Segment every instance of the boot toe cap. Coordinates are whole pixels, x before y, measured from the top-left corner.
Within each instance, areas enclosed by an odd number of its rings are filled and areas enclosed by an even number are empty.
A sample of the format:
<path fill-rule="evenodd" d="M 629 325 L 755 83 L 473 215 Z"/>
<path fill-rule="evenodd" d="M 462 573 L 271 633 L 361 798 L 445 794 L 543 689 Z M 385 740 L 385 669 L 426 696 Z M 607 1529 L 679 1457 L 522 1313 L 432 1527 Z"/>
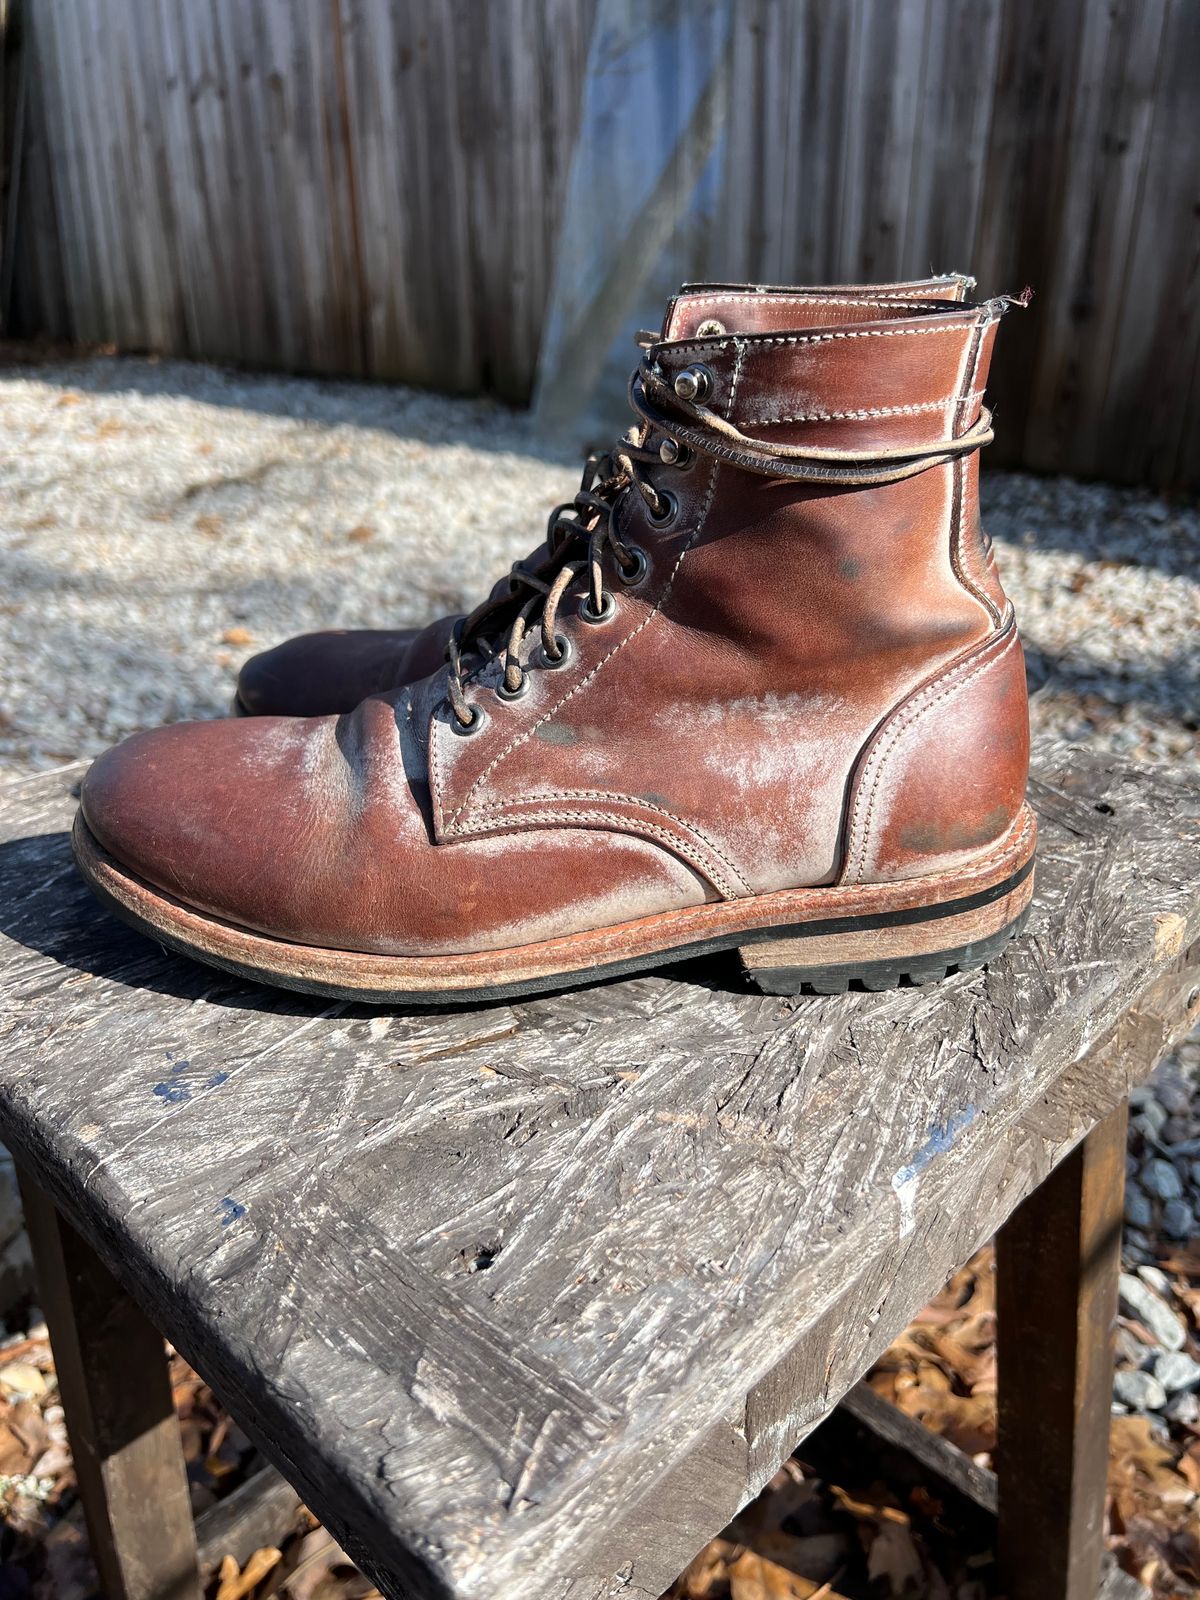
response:
<path fill-rule="evenodd" d="M 100 757 L 85 776 L 80 797 L 83 819 L 97 843 L 126 872 L 191 907 L 249 927 L 268 925 L 279 913 L 278 899 L 287 887 L 285 840 L 296 839 L 302 820 L 290 809 L 285 767 L 296 748 L 301 730 L 312 730 L 314 723 L 279 718 L 178 724 L 133 736 Z"/>

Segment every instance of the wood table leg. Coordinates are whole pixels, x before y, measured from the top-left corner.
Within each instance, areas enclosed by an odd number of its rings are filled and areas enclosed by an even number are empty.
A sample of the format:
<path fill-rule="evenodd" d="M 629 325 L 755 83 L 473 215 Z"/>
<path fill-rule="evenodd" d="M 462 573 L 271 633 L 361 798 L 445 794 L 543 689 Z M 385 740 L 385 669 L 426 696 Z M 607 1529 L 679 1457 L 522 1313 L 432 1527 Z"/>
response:
<path fill-rule="evenodd" d="M 61 1396 L 94 1558 L 107 1600 L 200 1600 L 202 1593 L 179 1428 L 172 1400 L 163 1339 L 41 1189 L 22 1172 L 21 1193 L 33 1251 L 39 1296 L 50 1334 Z"/>
<path fill-rule="evenodd" d="M 1008 1600 L 1095 1600 L 1100 1581 L 1125 1167 L 1127 1102 L 1122 1102 L 1014 1213 L 997 1238 L 999 1560 L 1001 1588 Z"/>

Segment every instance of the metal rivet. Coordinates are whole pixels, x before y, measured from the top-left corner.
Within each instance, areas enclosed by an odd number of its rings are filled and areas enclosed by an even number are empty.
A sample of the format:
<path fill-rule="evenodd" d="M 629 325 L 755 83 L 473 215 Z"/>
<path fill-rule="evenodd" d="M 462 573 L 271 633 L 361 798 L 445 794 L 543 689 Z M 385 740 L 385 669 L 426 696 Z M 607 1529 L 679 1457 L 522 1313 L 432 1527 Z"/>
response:
<path fill-rule="evenodd" d="M 559 653 L 553 657 L 547 655 L 543 645 L 539 645 L 536 658 L 539 665 L 545 670 L 558 670 L 564 668 L 573 660 L 574 650 L 570 639 L 562 634 L 556 633 L 555 640 Z"/>
<path fill-rule="evenodd" d="M 696 331 L 697 337 L 714 337 L 724 335 L 726 331 L 725 325 L 716 319 L 706 319 L 699 324 Z"/>
<path fill-rule="evenodd" d="M 659 490 L 659 496 L 663 509 L 658 512 L 648 509 L 648 519 L 655 528 L 665 528 L 672 524 L 678 515 L 680 509 L 679 502 L 676 496 L 668 490 Z"/>
<path fill-rule="evenodd" d="M 699 364 L 682 369 L 676 376 L 673 387 L 676 394 L 687 402 L 702 402 L 713 392 L 713 375 L 707 367 Z"/>
<path fill-rule="evenodd" d="M 666 465 L 682 468 L 689 464 L 692 458 L 692 452 L 690 448 L 671 437 L 666 437 L 660 445 L 659 454 L 662 462 Z"/>

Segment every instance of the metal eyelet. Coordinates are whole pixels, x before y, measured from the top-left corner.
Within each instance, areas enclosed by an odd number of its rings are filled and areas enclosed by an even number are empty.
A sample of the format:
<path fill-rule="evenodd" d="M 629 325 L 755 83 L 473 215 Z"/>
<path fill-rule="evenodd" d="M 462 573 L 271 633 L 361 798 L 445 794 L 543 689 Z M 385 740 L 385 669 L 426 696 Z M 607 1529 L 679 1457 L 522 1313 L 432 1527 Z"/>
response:
<path fill-rule="evenodd" d="M 617 562 L 617 572 L 621 582 L 626 586 L 633 587 L 640 583 L 646 576 L 649 566 L 648 559 L 644 550 L 636 545 L 628 545 L 627 548 L 633 564 L 631 569 L 626 569 Z"/>
<path fill-rule="evenodd" d="M 481 731 L 487 721 L 486 712 L 478 705 L 472 705 L 472 720 L 466 724 L 461 723 L 451 709 L 450 718 L 451 729 L 459 736 L 465 738 L 472 736 Z"/>
<path fill-rule="evenodd" d="M 528 675 L 522 671 L 519 683 L 515 689 L 510 689 L 503 677 L 494 690 L 497 697 L 506 702 L 516 701 L 524 697 L 529 687 Z"/>
<path fill-rule="evenodd" d="M 677 396 L 688 402 L 701 403 L 713 393 L 714 379 L 711 370 L 702 364 L 696 364 L 682 369 L 675 377 L 673 387 Z"/>
<path fill-rule="evenodd" d="M 615 614 L 616 608 L 612 594 L 604 591 L 602 605 L 598 612 L 592 609 L 592 602 L 589 594 L 580 605 L 578 616 L 590 626 L 599 626 L 611 620 Z"/>
<path fill-rule="evenodd" d="M 694 462 L 694 453 L 691 448 L 672 437 L 668 436 L 660 443 L 659 456 L 664 465 L 671 466 L 683 471 Z"/>
<path fill-rule="evenodd" d="M 543 646 L 539 645 L 537 651 L 537 661 L 539 666 L 546 670 L 559 670 L 567 666 L 573 658 L 574 652 L 570 639 L 562 634 L 556 633 L 555 640 L 560 653 L 554 658 L 547 656 Z"/>
<path fill-rule="evenodd" d="M 672 525 L 678 516 L 680 507 L 678 499 L 670 490 L 659 490 L 658 494 L 660 499 L 666 503 L 666 508 L 660 513 L 656 513 L 647 506 L 648 521 L 657 529 L 664 529 Z"/>

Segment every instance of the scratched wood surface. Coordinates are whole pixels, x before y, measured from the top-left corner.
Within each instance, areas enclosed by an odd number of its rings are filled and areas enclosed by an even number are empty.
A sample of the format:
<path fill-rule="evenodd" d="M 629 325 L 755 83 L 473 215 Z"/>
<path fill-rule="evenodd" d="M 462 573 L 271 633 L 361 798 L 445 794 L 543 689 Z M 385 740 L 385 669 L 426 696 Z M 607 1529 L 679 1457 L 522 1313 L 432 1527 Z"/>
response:
<path fill-rule="evenodd" d="M 103 915 L 73 872 L 66 835 L 79 768 L 14 782 L 0 793 L 0 1132 L 389 1595 L 506 1597 L 654 1595 L 763 1481 L 945 1278 L 1155 1060 L 1200 994 L 1193 946 L 1200 931 L 1200 793 L 1165 770 L 1123 772 L 1063 751 L 1042 755 L 1033 789 L 1043 828 L 1035 915 L 1027 934 L 993 970 L 917 991 L 799 1000 L 764 998 L 742 989 L 732 963 L 713 961 L 567 995 L 465 1012 L 391 1014 L 258 991 L 164 953 Z"/>

